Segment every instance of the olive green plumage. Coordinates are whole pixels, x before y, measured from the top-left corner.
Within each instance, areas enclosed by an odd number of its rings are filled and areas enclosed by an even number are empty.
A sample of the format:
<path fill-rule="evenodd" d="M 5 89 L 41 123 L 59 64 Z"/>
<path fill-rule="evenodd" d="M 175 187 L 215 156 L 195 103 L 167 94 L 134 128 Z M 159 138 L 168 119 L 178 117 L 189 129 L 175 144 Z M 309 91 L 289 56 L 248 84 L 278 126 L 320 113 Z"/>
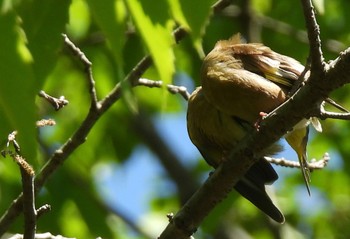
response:
<path fill-rule="evenodd" d="M 240 36 L 237 35 L 226 41 L 219 41 L 211 52 L 205 57 L 201 73 L 201 79 L 204 94 L 209 102 L 216 108 L 223 112 L 246 121 L 253 125 L 259 120 L 261 112 L 268 113 L 285 101 L 292 86 L 302 73 L 305 67 L 294 59 L 275 52 L 266 46 L 256 43 L 245 44 L 240 42 Z M 302 174 L 309 194 L 310 172 L 308 168 L 306 149 L 308 138 L 309 119 L 305 119 L 298 123 L 285 137 L 290 146 L 296 151 L 301 167 Z M 319 131 L 320 125 L 317 119 L 311 119 Z"/>
<path fill-rule="evenodd" d="M 187 122 L 188 132 L 191 140 L 201 153 L 207 163 L 215 168 L 225 159 L 238 142 L 246 133 L 252 127 L 249 123 L 233 117 L 218 110 L 209 103 L 204 96 L 202 88 L 198 87 L 191 95 L 188 105 Z M 284 216 L 273 203 L 265 191 L 265 184 L 270 184 L 277 180 L 278 176 L 270 164 L 266 160 L 262 158 L 256 164 L 252 166 L 244 177 L 235 185 L 235 189 L 242 195 L 276 221 L 282 223 L 284 222 Z M 271 154 L 275 153 L 281 148 L 277 145 L 269 149 Z"/>

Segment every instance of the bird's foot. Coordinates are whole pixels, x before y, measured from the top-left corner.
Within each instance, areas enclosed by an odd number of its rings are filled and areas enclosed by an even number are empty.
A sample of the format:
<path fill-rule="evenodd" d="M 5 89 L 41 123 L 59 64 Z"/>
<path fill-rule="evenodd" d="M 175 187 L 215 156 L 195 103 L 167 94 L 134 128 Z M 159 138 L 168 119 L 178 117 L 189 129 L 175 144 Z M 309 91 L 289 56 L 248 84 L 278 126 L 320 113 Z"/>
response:
<path fill-rule="evenodd" d="M 254 128 L 258 131 L 259 131 L 260 125 L 260 124 L 268 114 L 264 112 L 260 112 L 259 114 L 259 118 L 257 120 L 254 124 Z"/>

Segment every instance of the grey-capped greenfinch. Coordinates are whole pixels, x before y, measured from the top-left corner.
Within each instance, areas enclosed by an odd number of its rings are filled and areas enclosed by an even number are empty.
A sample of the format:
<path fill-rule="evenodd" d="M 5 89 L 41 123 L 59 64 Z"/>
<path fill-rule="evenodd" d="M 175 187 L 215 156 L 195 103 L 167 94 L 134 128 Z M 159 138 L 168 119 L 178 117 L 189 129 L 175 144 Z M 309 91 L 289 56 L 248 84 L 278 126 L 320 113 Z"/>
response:
<path fill-rule="evenodd" d="M 247 131 L 251 130 L 253 125 L 249 122 L 223 112 L 218 109 L 208 102 L 204 94 L 202 87 L 198 87 L 191 95 L 188 103 L 187 118 L 187 126 L 189 135 L 192 142 L 198 149 L 208 164 L 216 168 L 228 155 L 240 140 L 246 135 Z M 265 184 L 270 184 L 277 180 L 278 176 L 270 164 L 262 157 L 258 162 L 251 167 L 245 175 L 234 187 L 237 191 L 274 220 L 280 223 L 284 222 L 284 216 L 274 204 L 268 195 L 265 190 Z M 281 148 L 277 144 L 268 149 L 267 155 L 277 153 Z"/>
<path fill-rule="evenodd" d="M 265 45 L 257 43 L 241 43 L 240 35 L 236 35 L 230 39 L 217 42 L 214 48 L 204 59 L 201 74 L 201 81 L 204 94 L 208 102 L 220 111 L 253 125 L 261 118 L 261 112 L 269 113 L 286 100 L 293 85 L 303 72 L 304 68 L 299 62 L 292 58 L 275 52 Z M 285 137 L 290 146 L 296 151 L 299 160 L 302 173 L 307 189 L 310 195 L 310 171 L 308 167 L 306 148 L 308 140 L 309 124 L 312 121 L 316 129 L 321 131 L 321 126 L 316 118 L 312 118 L 303 120 L 287 133 Z"/>

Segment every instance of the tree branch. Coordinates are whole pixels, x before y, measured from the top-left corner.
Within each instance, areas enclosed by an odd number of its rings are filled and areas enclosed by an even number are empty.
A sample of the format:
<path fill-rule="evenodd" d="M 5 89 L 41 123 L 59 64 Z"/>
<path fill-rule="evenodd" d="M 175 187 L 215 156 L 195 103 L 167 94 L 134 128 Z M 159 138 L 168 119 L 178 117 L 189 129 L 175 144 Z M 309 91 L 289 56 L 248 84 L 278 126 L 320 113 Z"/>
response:
<path fill-rule="evenodd" d="M 22 179 L 23 201 L 24 224 L 25 225 L 24 230 L 24 239 L 34 239 L 36 231 L 36 225 L 37 213 L 35 208 L 35 204 L 34 181 L 34 172 L 31 166 L 19 155 L 15 155 L 14 157 L 20 168 L 21 175 Z"/>
<path fill-rule="evenodd" d="M 178 86 L 169 84 L 167 85 L 166 86 L 168 91 L 173 94 L 179 94 L 187 101 L 189 100 L 190 94 L 184 86 Z M 160 88 L 164 85 L 162 81 L 156 81 L 143 78 L 140 78 L 138 81 L 137 85 L 140 86 L 146 86 L 151 88 L 155 87 Z"/>
<path fill-rule="evenodd" d="M 90 97 L 91 99 L 91 107 L 96 109 L 99 108 L 97 96 L 95 86 L 95 82 L 93 77 L 92 68 L 92 64 L 91 62 L 81 50 L 68 38 L 66 34 L 62 34 L 64 41 L 65 45 L 69 48 L 72 53 L 77 56 L 84 66 L 84 69 L 88 80 Z"/>
<path fill-rule="evenodd" d="M 59 98 L 52 97 L 42 90 L 38 93 L 38 97 L 39 96 L 47 100 L 54 108 L 57 112 L 59 110 L 68 104 L 69 102 L 70 101 L 66 100 L 64 96 L 60 96 Z"/>
<path fill-rule="evenodd" d="M 42 206 L 37 209 L 37 219 L 38 219 L 46 213 L 50 211 L 51 211 L 51 206 L 48 204 L 46 204 Z"/>
<path fill-rule="evenodd" d="M 311 0 L 301 0 L 302 5 L 303 7 L 304 17 L 305 19 L 308 36 L 310 48 L 310 52 L 309 57 L 311 61 L 311 72 L 319 74 L 323 74 L 325 70 L 325 66 L 323 54 L 321 47 L 320 32 L 319 26 L 317 23 L 314 8 L 312 4 Z"/>
<path fill-rule="evenodd" d="M 293 168 L 300 168 L 300 163 L 297 161 L 293 161 L 287 160 L 283 158 L 276 158 L 268 157 L 264 157 L 267 161 L 276 165 Z M 322 159 L 318 160 L 310 160 L 312 161 L 308 163 L 308 168 L 311 170 L 318 169 L 322 169 L 327 166 L 330 159 L 330 158 L 328 153 L 325 153 Z"/>

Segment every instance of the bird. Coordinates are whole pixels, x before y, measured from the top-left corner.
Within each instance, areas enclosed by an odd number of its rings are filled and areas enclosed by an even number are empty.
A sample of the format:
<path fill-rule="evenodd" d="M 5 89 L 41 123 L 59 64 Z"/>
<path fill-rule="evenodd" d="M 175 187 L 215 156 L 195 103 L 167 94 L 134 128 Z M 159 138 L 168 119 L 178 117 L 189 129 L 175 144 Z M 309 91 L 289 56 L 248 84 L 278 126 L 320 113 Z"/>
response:
<path fill-rule="evenodd" d="M 222 40 L 218 41 L 212 51 L 207 54 L 203 61 L 201 72 L 201 81 L 203 93 L 208 102 L 221 112 L 240 119 L 253 125 L 260 121 L 262 114 L 266 114 L 270 112 L 287 100 L 291 89 L 304 71 L 304 66 L 299 62 L 291 57 L 280 54 L 260 43 L 242 43 L 240 34 L 236 34 L 228 40 Z M 310 172 L 307 159 L 307 146 L 310 121 L 317 131 L 322 131 L 322 127 L 317 118 L 311 118 L 302 120 L 290 130 L 285 136 L 286 141 L 294 150 L 297 154 L 303 178 L 309 195 L 311 195 L 310 186 Z"/>
<path fill-rule="evenodd" d="M 228 156 L 231 151 L 237 144 L 254 126 L 248 122 L 219 110 L 214 105 L 210 104 L 204 94 L 202 87 L 198 87 L 190 96 L 188 103 L 187 116 L 187 128 L 189 136 L 192 142 L 197 148 L 203 157 L 210 166 L 217 168 Z M 266 184 L 271 184 L 278 179 L 278 175 L 270 164 L 264 158 L 260 158 L 247 172 L 242 179 L 240 179 L 234 187 L 238 192 L 275 221 L 281 223 L 285 221 L 284 215 L 274 204 L 266 192 L 265 187 Z M 274 154 L 281 150 L 281 146 L 276 144 L 268 149 L 270 154 Z"/>

